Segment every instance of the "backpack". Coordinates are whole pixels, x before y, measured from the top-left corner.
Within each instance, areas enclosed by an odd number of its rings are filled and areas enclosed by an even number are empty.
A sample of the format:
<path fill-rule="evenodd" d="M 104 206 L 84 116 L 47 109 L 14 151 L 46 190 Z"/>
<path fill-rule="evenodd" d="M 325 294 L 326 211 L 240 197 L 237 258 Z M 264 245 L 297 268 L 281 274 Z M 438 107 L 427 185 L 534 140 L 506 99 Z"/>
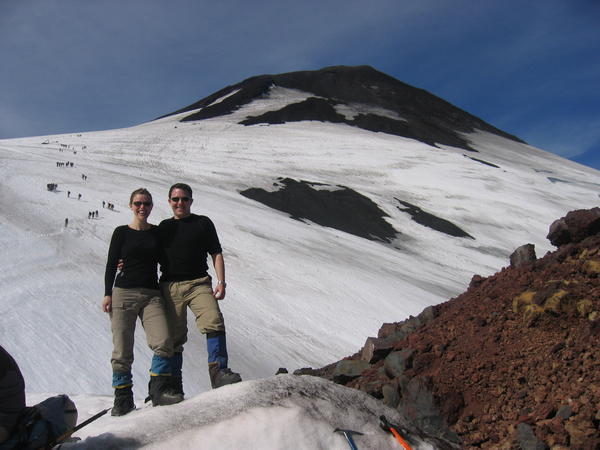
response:
<path fill-rule="evenodd" d="M 13 431 L 11 437 L 5 442 L 0 445 L 0 450 L 25 449 L 49 449 L 62 437 L 68 437 L 69 432 L 75 427 L 77 420 L 77 410 L 71 399 L 66 395 L 58 395 L 47 399 L 36 405 L 25 409 Z"/>

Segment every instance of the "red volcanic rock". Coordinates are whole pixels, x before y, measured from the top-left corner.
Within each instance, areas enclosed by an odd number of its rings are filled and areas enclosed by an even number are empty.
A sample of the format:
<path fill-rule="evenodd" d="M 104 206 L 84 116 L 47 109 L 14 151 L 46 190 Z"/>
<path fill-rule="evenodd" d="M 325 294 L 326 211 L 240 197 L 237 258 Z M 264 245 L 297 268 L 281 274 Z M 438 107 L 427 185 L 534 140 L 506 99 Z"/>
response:
<path fill-rule="evenodd" d="M 596 207 L 589 210 L 578 210 L 569 212 L 566 216 L 553 222 L 550 227 L 547 237 L 553 245 L 559 247 L 566 244 L 580 242 L 584 239 L 600 232 L 600 208 Z"/>
<path fill-rule="evenodd" d="M 383 359 L 372 358 L 371 366 L 346 385 L 368 392 L 409 416 L 419 428 L 451 442 L 456 435 L 464 448 L 517 448 L 531 445 L 542 448 L 599 449 L 600 442 L 600 209 L 568 213 L 560 225 L 554 226 L 553 243 L 561 245 L 558 250 L 526 264 L 506 268 L 487 278 L 475 276 L 466 292 L 444 303 L 428 309 L 428 313 L 396 324 L 384 324 L 378 335 L 385 343 L 386 352 L 393 339 L 393 350 Z M 333 365 L 311 373 L 330 379 Z M 359 352 L 349 359 L 361 359 Z"/>

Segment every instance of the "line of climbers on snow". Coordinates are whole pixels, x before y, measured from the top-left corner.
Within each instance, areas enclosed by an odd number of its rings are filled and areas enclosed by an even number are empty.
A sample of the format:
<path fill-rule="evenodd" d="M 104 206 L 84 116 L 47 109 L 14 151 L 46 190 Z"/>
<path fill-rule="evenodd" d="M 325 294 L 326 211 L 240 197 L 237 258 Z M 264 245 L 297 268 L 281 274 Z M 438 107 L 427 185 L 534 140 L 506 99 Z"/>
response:
<path fill-rule="evenodd" d="M 74 167 L 74 162 L 72 161 L 62 162 L 56 161 L 56 167 Z M 51 192 L 58 192 L 58 183 L 47 183 L 47 190 Z M 114 204 L 110 202 L 102 201 L 102 207 L 112 211 L 114 208 Z M 88 211 L 88 219 L 94 218 L 98 218 L 99 216 L 98 210 L 93 211 Z M 73 148 L 73 145 L 61 144 L 60 145 L 59 151 L 64 151 L 64 149 L 68 149 Z M 87 181 L 89 175 L 82 173 L 80 178 L 84 181 Z M 69 223 L 69 219 L 65 217 L 64 226 L 66 229 Z M 78 193 L 76 197 L 78 200 L 82 200 L 82 194 Z M 67 198 L 71 198 L 71 191 L 67 189 Z M 72 151 L 76 156 L 77 151 Z M 82 148 L 85 149 L 86 148 L 85 144 Z M 45 145 L 50 142 L 44 142 Z"/>
<path fill-rule="evenodd" d="M 219 306 L 226 293 L 225 268 L 221 245 L 214 224 L 207 216 L 192 214 L 191 207 L 193 200 L 191 186 L 177 182 L 169 189 L 168 201 L 174 216 L 162 221 L 157 227 L 147 222 L 153 207 L 152 195 L 144 187 L 131 192 L 129 207 L 133 214 L 131 223 L 115 228 L 110 242 L 104 278 L 105 288 L 102 309 L 109 314 L 113 339 L 112 366 L 112 386 L 114 390 L 114 402 L 110 415 L 121 416 L 135 410 L 132 371 L 135 327 L 138 317 L 142 321 L 148 344 L 153 353 L 146 402 L 151 401 L 153 406 L 176 404 L 184 399 L 182 371 L 183 361 L 183 347 L 187 339 L 187 308 L 194 314 L 199 331 L 206 336 L 208 355 L 208 371 L 212 389 L 241 381 L 240 375 L 229 368 L 224 318 Z M 51 398 L 32 408 L 26 408 L 24 402 L 24 382 L 15 360 L 2 349 L 3 370 L 0 374 L 0 416 L 10 418 L 0 424 L 0 450 L 46 446 L 58 439 L 64 440 L 74 429 L 77 413 L 74 403 L 65 395 Z M 215 284 L 208 272 L 207 256 L 211 257 L 217 280 Z M 158 263 L 161 270 L 160 281 L 157 275 Z"/>

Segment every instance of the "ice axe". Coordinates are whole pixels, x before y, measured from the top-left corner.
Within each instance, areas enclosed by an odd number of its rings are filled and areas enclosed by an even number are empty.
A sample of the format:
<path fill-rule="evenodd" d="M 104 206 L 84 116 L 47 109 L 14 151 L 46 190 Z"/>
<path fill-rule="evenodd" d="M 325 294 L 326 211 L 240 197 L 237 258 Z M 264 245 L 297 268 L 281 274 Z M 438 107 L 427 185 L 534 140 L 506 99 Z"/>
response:
<path fill-rule="evenodd" d="M 405 450 L 412 450 L 411 446 L 408 443 L 402 436 L 399 431 L 403 431 L 406 434 L 405 430 L 403 430 L 398 426 L 391 424 L 384 415 L 380 415 L 380 427 L 384 430 L 392 434 L 395 438 Z"/>
<path fill-rule="evenodd" d="M 347 429 L 336 428 L 333 432 L 338 432 L 342 433 L 345 437 L 349 445 L 352 450 L 358 450 L 357 446 L 355 444 L 352 436 L 355 435 L 360 435 L 364 434 L 360 432 Z"/>

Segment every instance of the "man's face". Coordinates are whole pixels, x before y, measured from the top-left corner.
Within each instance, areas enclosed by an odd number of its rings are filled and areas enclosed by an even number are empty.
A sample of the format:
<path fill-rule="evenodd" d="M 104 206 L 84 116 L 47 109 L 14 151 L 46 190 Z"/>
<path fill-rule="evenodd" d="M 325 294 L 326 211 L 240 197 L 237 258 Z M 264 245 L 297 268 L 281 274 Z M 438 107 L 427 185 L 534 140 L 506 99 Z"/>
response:
<path fill-rule="evenodd" d="M 185 218 L 191 214 L 191 211 L 190 211 L 193 200 L 190 196 L 185 190 L 177 188 L 172 191 L 169 199 L 169 203 L 173 211 L 174 217 L 177 219 Z"/>

